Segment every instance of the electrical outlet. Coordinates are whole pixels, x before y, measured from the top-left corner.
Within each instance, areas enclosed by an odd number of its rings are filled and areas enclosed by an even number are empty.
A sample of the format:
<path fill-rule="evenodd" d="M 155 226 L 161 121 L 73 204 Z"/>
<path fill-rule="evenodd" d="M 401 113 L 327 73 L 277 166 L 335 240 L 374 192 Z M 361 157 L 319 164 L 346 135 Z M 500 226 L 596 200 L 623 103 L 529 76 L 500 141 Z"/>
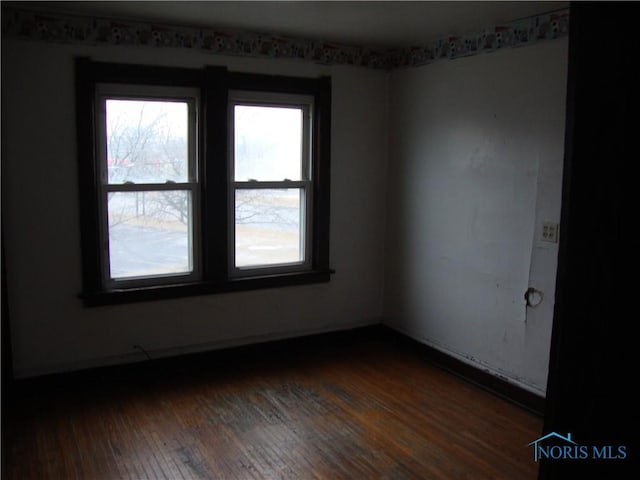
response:
<path fill-rule="evenodd" d="M 543 241 L 554 243 L 557 243 L 558 239 L 558 224 L 554 222 L 544 221 L 542 226 L 541 239 Z"/>

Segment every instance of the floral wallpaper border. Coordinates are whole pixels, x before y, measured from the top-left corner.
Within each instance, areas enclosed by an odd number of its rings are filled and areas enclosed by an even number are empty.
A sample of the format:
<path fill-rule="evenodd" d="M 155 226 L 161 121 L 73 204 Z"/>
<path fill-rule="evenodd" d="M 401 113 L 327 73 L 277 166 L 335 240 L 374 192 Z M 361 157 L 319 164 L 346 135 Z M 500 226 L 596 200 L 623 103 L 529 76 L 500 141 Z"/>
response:
<path fill-rule="evenodd" d="M 503 26 L 497 26 L 467 35 L 442 39 L 427 44 L 391 50 L 342 45 L 334 43 L 228 29 L 182 27 L 163 25 L 153 23 L 61 14 L 53 14 L 6 6 L 2 12 L 2 36 L 58 43 L 98 45 L 117 45 L 182 48 L 223 55 L 296 59 L 329 65 L 338 64 L 380 69 L 421 66 L 443 59 L 451 59 L 534 43 L 567 35 L 569 30 L 569 9 L 523 19 Z"/>

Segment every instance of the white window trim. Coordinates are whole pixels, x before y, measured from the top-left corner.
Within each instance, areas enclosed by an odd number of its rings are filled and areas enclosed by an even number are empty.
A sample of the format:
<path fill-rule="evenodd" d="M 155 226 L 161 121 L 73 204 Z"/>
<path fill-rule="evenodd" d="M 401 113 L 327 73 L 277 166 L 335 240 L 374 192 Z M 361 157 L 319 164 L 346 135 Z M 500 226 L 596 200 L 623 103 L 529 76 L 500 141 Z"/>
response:
<path fill-rule="evenodd" d="M 198 111 L 200 103 L 199 88 L 121 84 L 97 83 L 96 88 L 96 107 L 95 115 L 96 129 L 96 144 L 99 173 L 98 192 L 101 250 L 101 267 L 103 278 L 103 283 L 108 290 L 115 290 L 125 288 L 192 282 L 202 279 L 201 263 L 201 221 L 198 144 Z M 184 182 L 176 182 L 129 184 L 109 184 L 108 177 L 106 151 L 106 99 L 155 100 L 173 100 L 187 103 L 189 111 L 188 122 L 189 127 L 188 152 L 188 180 Z M 110 260 L 108 214 L 108 193 L 116 192 L 170 191 L 189 191 L 191 200 L 191 213 L 188 226 L 189 242 L 191 246 L 190 272 L 183 272 L 120 278 L 112 278 L 110 272 Z"/>
<path fill-rule="evenodd" d="M 228 145 L 229 172 L 228 183 L 228 226 L 228 273 L 230 278 L 237 278 L 293 272 L 310 271 L 312 266 L 313 217 L 312 141 L 314 100 L 312 95 L 288 94 L 266 92 L 231 90 L 228 97 L 228 131 L 229 138 Z M 303 109 L 302 147 L 303 155 L 301 169 L 301 180 L 263 181 L 235 181 L 235 153 L 234 149 L 235 139 L 234 109 L 236 105 L 275 107 L 298 107 Z M 301 213 L 302 237 L 301 247 L 303 261 L 295 262 L 237 267 L 235 263 L 235 195 L 237 190 L 248 189 L 297 189 L 301 189 L 303 205 Z"/>

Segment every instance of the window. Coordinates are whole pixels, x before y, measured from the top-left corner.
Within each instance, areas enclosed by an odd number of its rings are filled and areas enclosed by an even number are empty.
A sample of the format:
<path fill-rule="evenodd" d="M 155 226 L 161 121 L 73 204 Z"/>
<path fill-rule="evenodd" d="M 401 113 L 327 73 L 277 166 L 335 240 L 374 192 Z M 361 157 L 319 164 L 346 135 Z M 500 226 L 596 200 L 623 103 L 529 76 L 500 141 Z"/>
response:
<path fill-rule="evenodd" d="M 231 148 L 230 158 L 231 172 L 230 204 L 233 224 L 230 230 L 234 254 L 230 256 L 232 273 L 237 276 L 258 271 L 302 270 L 310 268 L 310 250 L 312 207 L 311 174 L 311 117 L 313 106 L 313 97 L 254 94 L 250 92 L 232 92 L 230 96 L 231 134 L 230 142 Z"/>
<path fill-rule="evenodd" d="M 199 192 L 196 164 L 198 159 L 196 146 L 198 91 L 174 88 L 136 88 L 126 86 L 98 84 L 96 101 L 97 157 L 100 178 L 98 195 L 101 208 L 100 216 L 104 283 L 106 287 L 168 283 L 199 278 L 200 255 L 197 231 Z"/>
<path fill-rule="evenodd" d="M 225 68 L 187 69 L 110 64 L 78 59 L 76 64 L 79 164 L 83 260 L 83 300 L 91 305 L 325 281 L 329 280 L 329 197 L 330 79 L 305 79 L 228 72 Z"/>

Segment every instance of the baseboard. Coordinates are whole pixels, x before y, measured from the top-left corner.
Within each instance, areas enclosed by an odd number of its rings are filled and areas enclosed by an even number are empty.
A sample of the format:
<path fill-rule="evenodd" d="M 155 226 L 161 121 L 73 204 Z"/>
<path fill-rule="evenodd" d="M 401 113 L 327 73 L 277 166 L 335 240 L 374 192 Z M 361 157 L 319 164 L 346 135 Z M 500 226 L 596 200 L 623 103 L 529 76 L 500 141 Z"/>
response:
<path fill-rule="evenodd" d="M 403 332 L 384 326 L 388 331 L 388 336 L 403 344 L 407 348 L 411 348 L 417 351 L 431 363 L 469 382 L 524 408 L 537 415 L 544 416 L 545 408 L 545 398 L 499 377 L 489 372 L 462 361 L 446 353 L 409 336 Z"/>
<path fill-rule="evenodd" d="M 256 359 L 290 354 L 294 352 L 303 352 L 322 346 L 325 351 L 349 344 L 354 344 L 363 338 L 370 338 L 379 335 L 380 323 L 365 323 L 367 324 L 301 333 L 297 335 L 289 334 L 281 336 L 264 336 L 247 338 L 226 343 L 218 343 L 205 350 L 200 345 L 198 350 L 174 352 L 170 356 L 165 350 L 146 352 L 150 356 L 142 359 L 139 354 L 135 359 L 130 355 L 126 357 L 118 357 L 114 362 L 61 371 L 42 373 L 36 376 L 18 377 L 14 380 L 15 386 L 22 391 L 39 390 L 53 388 L 70 388 L 78 385 L 100 381 L 116 381 L 153 376 L 161 376 L 171 372 L 178 372 L 185 369 L 202 369 L 208 366 L 218 366 L 234 359 Z"/>
<path fill-rule="evenodd" d="M 182 357 L 256 345 L 269 344 L 282 341 L 299 339 L 343 331 L 349 331 L 381 324 L 381 319 L 370 319 L 372 320 L 353 323 L 349 325 L 326 325 L 322 327 L 313 329 L 305 329 L 249 336 L 168 348 L 154 349 L 144 344 L 140 345 L 141 349 L 127 353 L 105 357 L 92 358 L 70 363 L 55 364 L 50 366 L 22 369 L 16 368 L 13 373 L 13 377 L 17 380 L 24 380 L 61 375 L 74 374 L 81 371 L 97 371 L 104 369 L 124 367 L 139 363 L 146 363 L 150 358 L 154 361 L 165 360 L 176 357 Z"/>
<path fill-rule="evenodd" d="M 329 351 L 371 339 L 394 343 L 404 350 L 413 350 L 430 363 L 470 382 L 534 413 L 543 416 L 545 399 L 520 387 L 435 349 L 383 324 L 369 324 L 345 329 L 321 332 L 293 337 L 274 339 L 261 339 L 262 341 L 249 344 L 231 345 L 213 350 L 188 353 L 181 355 L 156 358 L 141 362 L 101 366 L 82 370 L 58 373 L 16 380 L 21 389 L 64 388 L 86 384 L 87 382 L 136 378 L 147 378 L 154 375 L 165 375 L 167 372 L 218 365 L 223 365 L 228 361 L 239 358 L 257 359 L 298 352 L 302 353 L 320 348 L 324 351 Z"/>

